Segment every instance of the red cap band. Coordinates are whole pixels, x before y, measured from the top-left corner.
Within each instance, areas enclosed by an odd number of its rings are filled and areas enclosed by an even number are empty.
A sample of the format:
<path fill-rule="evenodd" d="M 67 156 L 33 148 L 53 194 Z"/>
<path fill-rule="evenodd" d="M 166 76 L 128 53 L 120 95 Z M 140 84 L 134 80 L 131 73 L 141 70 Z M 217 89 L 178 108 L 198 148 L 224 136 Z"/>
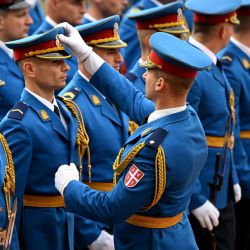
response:
<path fill-rule="evenodd" d="M 239 8 L 237 11 L 237 15 L 240 16 L 250 16 L 250 7 L 241 7 L 243 8 Z"/>
<path fill-rule="evenodd" d="M 194 79 L 196 77 L 197 71 L 198 70 L 193 70 L 183 66 L 178 66 L 169 62 L 168 62 L 161 58 L 152 50 L 151 51 L 149 57 L 150 60 L 156 64 L 161 66 L 163 71 L 175 76 L 185 78 L 190 78 Z"/>
<path fill-rule="evenodd" d="M 209 15 L 197 13 L 194 13 L 194 22 L 208 24 L 215 24 L 222 23 L 230 21 L 230 18 L 237 15 L 235 11 L 233 12 L 222 15 Z"/>
<path fill-rule="evenodd" d="M 151 25 L 160 24 L 175 22 L 179 21 L 178 20 L 178 15 L 172 14 L 174 15 L 168 15 L 163 17 L 151 19 L 151 20 L 140 21 L 136 21 L 136 25 L 137 29 L 150 29 L 150 27 Z"/>
<path fill-rule="evenodd" d="M 46 42 L 31 46 L 30 46 L 26 48 L 17 48 L 13 50 L 14 54 L 14 60 L 17 61 L 18 61 L 25 58 L 30 57 L 34 55 L 32 52 L 36 51 L 49 49 L 53 48 L 58 47 L 56 43 L 56 40 L 49 40 L 51 41 L 46 41 Z M 42 52 L 41 53 L 42 55 Z"/>
<path fill-rule="evenodd" d="M 115 35 L 114 36 L 114 31 L 113 29 L 109 29 L 107 30 L 103 30 L 99 32 L 91 34 L 84 36 L 82 36 L 85 42 L 87 43 L 92 41 L 95 40 L 110 38 L 114 37 Z"/>
<path fill-rule="evenodd" d="M 15 1 L 13 0 L 0 0 L 0 5 L 5 4 L 11 4 Z"/>

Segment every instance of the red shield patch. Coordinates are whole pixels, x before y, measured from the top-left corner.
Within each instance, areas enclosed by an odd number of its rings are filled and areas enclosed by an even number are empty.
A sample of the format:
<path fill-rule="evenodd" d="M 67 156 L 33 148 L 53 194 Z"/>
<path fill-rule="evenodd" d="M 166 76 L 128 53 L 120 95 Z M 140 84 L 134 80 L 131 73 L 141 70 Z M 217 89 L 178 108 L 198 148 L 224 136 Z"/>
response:
<path fill-rule="evenodd" d="M 128 173 L 126 175 L 124 181 L 125 186 L 130 187 L 128 188 L 136 186 L 139 181 L 143 178 L 144 174 L 143 172 L 136 167 L 137 166 L 133 164 L 130 168 Z"/>

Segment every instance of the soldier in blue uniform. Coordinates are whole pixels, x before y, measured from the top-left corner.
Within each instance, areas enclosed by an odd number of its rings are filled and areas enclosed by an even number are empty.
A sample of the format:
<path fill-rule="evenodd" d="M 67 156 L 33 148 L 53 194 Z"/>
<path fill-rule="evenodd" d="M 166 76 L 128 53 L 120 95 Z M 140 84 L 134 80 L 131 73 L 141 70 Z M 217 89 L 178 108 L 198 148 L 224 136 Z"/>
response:
<path fill-rule="evenodd" d="M 228 42 L 233 32 L 233 25 L 239 23 L 235 11 L 240 5 L 240 1 L 232 1 L 229 3 L 225 0 L 217 2 L 216 0 L 204 1 L 189 0 L 185 2 L 186 7 L 191 9 L 194 13 L 194 21 L 193 32 L 187 41 L 204 52 L 212 59 L 213 63 L 206 71 L 199 72 L 190 91 L 187 99 L 197 112 L 205 131 L 208 148 L 208 158 L 206 163 L 200 174 L 200 178 L 190 202 L 191 222 L 196 238 L 198 245 L 201 250 L 206 249 L 214 249 L 215 245 L 217 250 L 234 249 L 235 239 L 235 222 L 233 201 L 239 201 L 241 197 L 241 191 L 234 163 L 231 157 L 231 151 L 233 147 L 233 133 L 235 120 L 234 107 L 234 96 L 233 91 L 221 68 L 221 64 L 216 57 L 216 53 L 224 47 Z M 216 154 L 220 154 L 220 161 L 216 160 Z M 218 177 L 221 181 L 218 185 Z M 206 233 L 205 229 L 211 231 Z"/>
<path fill-rule="evenodd" d="M 125 49 L 121 49 L 121 52 L 123 56 L 126 66 L 127 71 L 130 71 L 140 57 L 140 52 L 139 47 L 140 49 L 139 41 L 136 34 L 136 24 L 134 20 L 128 18 L 128 15 L 139 11 L 148 9 L 163 5 L 171 2 L 175 2 L 172 0 L 140 0 L 135 4 L 125 13 L 120 26 L 120 32 L 122 40 L 126 42 L 129 46 Z M 186 25 L 191 31 L 192 27 L 192 12 L 188 10 L 184 10 L 184 15 L 187 21 L 186 20 Z"/>
<path fill-rule="evenodd" d="M 20 98 L 24 85 L 24 81 L 20 70 L 16 64 L 13 59 L 13 52 L 4 45 L 4 42 L 25 37 L 28 35 L 29 28 L 32 23 L 32 20 L 29 15 L 29 3 L 23 0 L 23 1 L 14 0 L 12 1 L 0 1 L 0 16 L 1 20 L 0 41 L 0 103 L 1 101 L 0 110 L 0 122 L 6 114 L 14 105 Z"/>
<path fill-rule="evenodd" d="M 74 176 L 78 174 L 75 168 L 65 165 L 59 168 L 55 178 L 56 187 L 64 197 L 68 209 L 101 222 L 116 224 L 114 233 L 115 239 L 115 248 L 120 249 L 197 249 L 187 217 L 183 212 L 187 208 L 194 185 L 207 155 L 207 148 L 202 127 L 196 114 L 190 106 L 186 106 L 186 96 L 193 80 L 178 76 L 179 70 L 194 79 L 196 72 L 211 64 L 211 60 L 203 53 L 186 43 L 170 35 L 163 33 L 157 33 L 151 36 L 150 41 L 152 48 L 149 58 L 143 65 L 149 69 L 145 75 L 147 84 L 146 96 L 156 103 L 156 111 L 151 114 L 147 123 L 136 130 L 121 150 L 114 164 L 116 187 L 110 192 L 95 191 L 86 185 L 73 180 L 79 180 Z M 83 62 L 91 75 L 97 70 L 93 76 L 94 80 L 101 82 L 102 74 L 107 66 L 109 77 L 117 78 L 111 82 L 118 80 L 119 73 L 106 64 L 84 44 L 79 42 L 80 38 L 76 31 L 68 25 L 64 25 L 71 37 L 60 36 L 59 39 L 69 45 L 78 58 L 79 62 Z M 144 116 L 154 109 L 154 104 L 139 91 L 124 82 L 115 86 L 110 86 L 104 77 L 105 86 L 109 85 L 107 92 L 113 92 L 114 96 L 125 94 L 126 98 L 121 98 L 115 103 L 119 106 L 123 106 L 131 110 L 139 109 L 135 116 Z M 179 148 L 180 141 L 188 142 Z M 133 101 L 130 95 L 133 91 L 135 93 Z M 173 94 L 178 92 L 177 97 Z"/>
<path fill-rule="evenodd" d="M 250 76 L 250 17 L 250 0 L 244 0 L 242 3 L 241 8 L 237 10 L 237 14 L 240 21 L 240 25 L 234 27 L 234 33 L 229 44 L 217 55 L 221 58 L 224 71 L 230 82 L 235 94 L 236 123 L 235 136 L 234 159 L 242 190 L 242 199 L 236 205 L 236 249 L 246 250 L 250 248 L 250 218 L 249 214 L 250 202 L 250 144 L 250 118 L 249 108 L 250 102 L 250 92 L 249 88 Z"/>
<path fill-rule="evenodd" d="M 87 139 L 83 127 L 80 114 L 71 102 L 54 98 L 54 91 L 65 86 L 68 67 L 64 60 L 70 57 L 55 36 L 65 31 L 61 28 L 56 28 L 45 33 L 6 43 L 6 45 L 14 51 L 14 58 L 21 68 L 25 79 L 25 88 L 22 93 L 21 98 L 1 122 L 0 129 L 8 142 L 12 154 L 15 167 L 16 179 L 15 196 L 18 200 L 18 208 L 16 226 L 20 241 L 20 247 L 28 250 L 41 249 L 62 250 L 74 249 L 74 226 L 74 215 L 65 211 L 63 200 L 54 187 L 54 175 L 59 165 L 68 162 L 80 166 Z"/>
<path fill-rule="evenodd" d="M 34 0 L 32 1 L 33 3 L 31 7 L 29 13 L 33 20 L 33 24 L 31 26 L 29 30 L 29 35 L 32 35 L 38 28 L 44 20 L 45 18 L 45 13 L 41 4 L 39 0 Z"/>
<path fill-rule="evenodd" d="M 11 222 L 15 223 L 14 222 L 15 218 L 13 216 L 16 212 L 12 210 L 13 202 L 12 198 L 14 194 L 15 188 L 15 174 L 12 156 L 8 145 L 6 140 L 2 134 L 0 134 L 0 189 L 0 245 L 0 249 L 3 249 L 3 246 L 9 241 L 7 246 L 11 246 L 10 250 L 19 250 L 19 246 L 16 233 L 15 230 L 11 238 L 10 232 Z"/>
<path fill-rule="evenodd" d="M 113 184 L 113 172 L 112 165 L 121 147 L 126 141 L 128 137 L 128 126 L 129 122 L 127 116 L 121 112 L 117 111 L 114 107 L 99 91 L 89 84 L 89 80 L 90 76 L 83 65 L 79 63 L 79 69 L 69 84 L 61 91 L 59 95 L 72 100 L 78 105 L 83 115 L 85 128 L 89 138 L 89 153 L 84 155 L 83 161 L 82 180 L 92 187 L 98 190 L 108 191 L 112 190 Z M 123 61 L 118 49 L 127 45 L 119 39 L 118 26 L 120 19 L 118 14 L 98 21 L 76 27 L 82 37 L 93 49 L 100 56 L 114 68 L 119 71 L 119 65 Z M 90 245 L 89 239 L 90 235 L 94 236 L 90 238 L 98 237 L 102 229 L 109 228 L 104 225 L 100 225 L 100 231 L 87 232 L 89 236 L 87 238 L 80 235 L 76 235 L 76 243 L 81 245 Z M 84 234 L 86 234 L 84 226 L 82 228 Z M 104 232 L 102 232 L 106 237 L 110 237 Z M 77 220 L 75 223 L 79 223 Z"/>
<path fill-rule="evenodd" d="M 131 71 L 126 74 L 126 76 L 130 81 L 134 83 L 134 86 L 145 94 L 145 79 L 142 77 L 146 70 L 139 66 L 140 62 L 145 61 L 150 52 L 150 48 L 148 40 L 152 34 L 158 31 L 166 32 L 176 36 L 184 40 L 189 34 L 189 30 L 184 24 L 184 20 L 182 14 L 183 3 L 178 2 L 174 2 L 165 5 L 129 14 L 128 18 L 136 20 L 136 25 L 138 38 L 140 43 L 141 51 L 141 56 L 140 58 L 133 67 Z"/>
<path fill-rule="evenodd" d="M 62 0 L 60 1 L 48 0 L 46 6 L 46 16 L 44 20 L 40 26 L 34 33 L 34 34 L 38 34 L 43 33 L 53 28 L 59 23 L 63 22 L 67 22 L 74 26 L 76 25 L 80 25 L 82 22 L 82 17 L 84 13 L 85 7 L 85 2 L 82 0 L 78 0 L 74 1 L 70 0 Z M 68 70 L 66 82 L 68 83 L 73 77 L 76 72 L 78 67 L 77 60 L 73 55 L 68 61 L 67 59 L 67 63 L 70 67 L 69 72 Z"/>

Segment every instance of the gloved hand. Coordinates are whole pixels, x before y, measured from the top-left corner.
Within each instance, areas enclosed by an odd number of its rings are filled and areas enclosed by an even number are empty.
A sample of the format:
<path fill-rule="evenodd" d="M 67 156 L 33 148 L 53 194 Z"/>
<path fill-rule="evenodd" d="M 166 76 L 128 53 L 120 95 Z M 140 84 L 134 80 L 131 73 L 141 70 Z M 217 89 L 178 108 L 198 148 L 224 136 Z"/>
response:
<path fill-rule="evenodd" d="M 64 22 L 59 24 L 55 27 L 62 27 L 65 29 L 67 36 L 60 34 L 57 36 L 61 42 L 69 47 L 73 53 L 77 58 L 79 63 L 86 60 L 88 58 L 92 51 L 92 48 L 86 44 L 77 30 L 67 22 Z"/>
<path fill-rule="evenodd" d="M 79 181 L 79 173 L 74 163 L 70 163 L 70 165 L 61 165 L 58 169 L 55 175 L 55 186 L 56 188 L 60 193 L 63 197 L 63 192 L 66 187 L 70 181 L 75 180 Z"/>
<path fill-rule="evenodd" d="M 191 212 L 196 218 L 199 222 L 201 224 L 202 228 L 206 228 L 210 231 L 212 231 L 213 227 L 214 227 L 218 226 L 219 222 L 219 220 L 218 219 L 220 214 L 218 209 L 209 201 L 207 200 L 203 205 L 191 211 Z"/>
<path fill-rule="evenodd" d="M 240 201 L 242 195 L 241 192 L 241 188 L 239 184 L 234 184 L 236 185 L 233 185 L 234 194 L 235 202 L 238 203 L 236 202 Z"/>
<path fill-rule="evenodd" d="M 110 234 L 103 230 L 102 231 L 98 238 L 90 245 L 88 247 L 89 250 L 114 250 L 114 242 L 113 235 Z"/>

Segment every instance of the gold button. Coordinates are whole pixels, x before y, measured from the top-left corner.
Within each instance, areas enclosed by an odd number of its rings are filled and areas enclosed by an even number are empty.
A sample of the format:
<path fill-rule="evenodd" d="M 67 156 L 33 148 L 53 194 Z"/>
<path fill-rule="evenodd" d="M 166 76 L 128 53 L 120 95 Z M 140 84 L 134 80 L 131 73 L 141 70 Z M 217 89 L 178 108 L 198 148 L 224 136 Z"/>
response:
<path fill-rule="evenodd" d="M 0 213 L 2 213 L 4 211 L 3 207 L 0 207 Z"/>

